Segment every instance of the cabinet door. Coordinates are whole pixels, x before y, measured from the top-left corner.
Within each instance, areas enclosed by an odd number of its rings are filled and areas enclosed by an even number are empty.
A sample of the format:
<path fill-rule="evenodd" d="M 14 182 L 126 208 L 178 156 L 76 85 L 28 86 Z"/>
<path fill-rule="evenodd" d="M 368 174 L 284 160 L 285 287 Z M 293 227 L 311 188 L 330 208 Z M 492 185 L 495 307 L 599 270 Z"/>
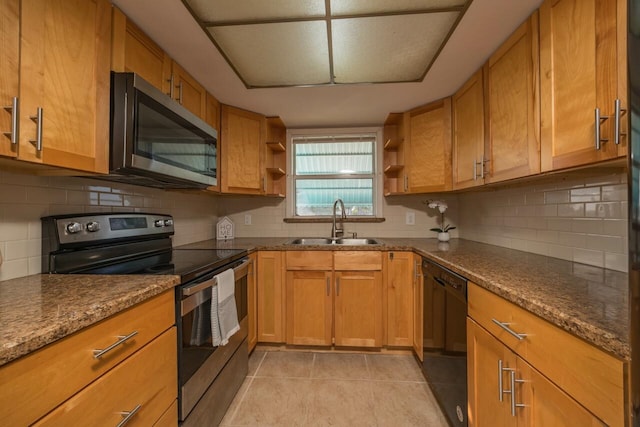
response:
<path fill-rule="evenodd" d="M 279 343 L 284 342 L 285 338 L 284 333 L 285 328 L 284 291 L 282 252 L 276 251 L 260 251 L 257 256 L 258 262 L 257 274 L 258 332 L 258 342 L 272 342 Z"/>
<path fill-rule="evenodd" d="M 410 134 L 408 142 L 406 167 L 408 193 L 420 193 L 451 190 L 451 97 L 441 100 L 413 110 L 409 114 L 409 122 Z"/>
<path fill-rule="evenodd" d="M 409 124 L 409 112 L 404 113 L 390 113 L 387 118 L 384 125 L 383 134 L 384 141 L 383 150 L 384 195 L 404 194 L 407 190 L 407 177 L 405 169 L 405 148 L 409 142 L 405 140 L 405 133 L 408 132 Z"/>
<path fill-rule="evenodd" d="M 483 184 L 484 156 L 484 102 L 482 69 L 479 69 L 454 95 L 452 100 L 453 118 L 453 189 L 459 189 Z"/>
<path fill-rule="evenodd" d="M 251 352 L 257 344 L 258 337 L 257 320 L 257 316 L 258 312 L 257 307 L 257 273 L 256 275 L 257 267 L 257 255 L 253 252 L 249 257 L 251 264 L 247 278 L 248 323 L 248 335 L 247 339 L 248 347 L 248 351 Z"/>
<path fill-rule="evenodd" d="M 222 193 L 255 194 L 260 194 L 264 193 L 263 184 L 263 172 L 262 168 L 263 158 L 262 142 L 264 139 L 265 119 L 263 115 L 224 105 L 222 107 L 220 144 L 221 148 L 222 164 L 221 180 L 222 184 L 221 189 Z"/>
<path fill-rule="evenodd" d="M 13 106 L 14 97 L 18 102 L 19 80 L 19 66 L 20 6 L 18 0 L 3 0 L 0 4 L 0 46 L 2 46 L 2 53 L 0 59 L 0 156 L 16 157 L 18 144 L 17 138 L 17 121 L 14 125 L 13 117 L 19 112 L 12 109 L 8 111 L 1 107 Z"/>
<path fill-rule="evenodd" d="M 513 426 L 517 424 L 510 412 L 510 396 L 504 390 L 509 390 L 508 372 L 503 369 L 516 369 L 516 356 L 501 343 L 472 320 L 467 317 L 467 350 L 468 402 L 468 419 L 470 427 L 490 427 Z M 503 365 L 498 365 L 500 360 Z"/>
<path fill-rule="evenodd" d="M 535 427 L 536 426 L 602 426 L 606 425 L 540 373 L 519 357 L 517 363 L 516 378 L 525 382 L 516 386 L 515 404 L 521 404 L 525 406 L 516 408 L 516 412 L 518 419 L 518 425 Z"/>
<path fill-rule="evenodd" d="M 617 157 L 618 150 L 612 139 L 613 118 L 606 119 L 601 125 L 595 122 L 595 109 L 599 108 L 602 116 L 612 116 L 614 111 L 614 101 L 617 89 L 616 0 L 545 0 L 540 8 L 540 64 L 541 86 L 541 160 L 542 172 L 586 164 Z M 601 137 L 609 140 L 600 144 L 600 148 L 596 148 L 596 128 L 601 130 Z"/>
<path fill-rule="evenodd" d="M 174 100 L 201 119 L 206 120 L 206 91 L 203 86 L 188 73 L 184 68 L 174 61 L 172 64 L 172 78 L 173 88 L 171 92 Z"/>
<path fill-rule="evenodd" d="M 281 197 L 285 197 L 286 193 L 286 172 L 287 168 L 286 139 L 286 128 L 280 117 L 270 117 L 266 119 L 266 145 L 265 154 L 266 194 L 272 196 Z"/>
<path fill-rule="evenodd" d="M 423 316 L 424 280 L 421 267 L 422 259 L 419 255 L 414 255 L 413 303 L 413 347 L 416 354 L 420 361 L 423 361 Z"/>
<path fill-rule="evenodd" d="M 19 158 L 27 161 L 87 171 L 104 173 L 108 171 L 109 118 L 110 74 L 111 6 L 107 0 L 26 0 L 21 2 L 21 8 L 20 123 L 20 137 Z M 41 121 L 32 118 L 38 115 L 41 110 Z"/>
<path fill-rule="evenodd" d="M 286 271 L 287 302 L 286 327 L 287 344 L 312 345 L 332 345 L 332 321 L 333 315 L 332 304 L 332 297 L 331 272 L 323 271 Z"/>
<path fill-rule="evenodd" d="M 380 347 L 382 343 L 382 280 L 381 271 L 336 271 L 335 276 L 335 346 Z"/>
<path fill-rule="evenodd" d="M 413 253 L 409 252 L 388 252 L 386 258 L 386 273 L 387 313 L 386 332 L 387 340 L 386 344 L 390 346 L 397 346 L 412 347 L 413 341 Z"/>
<path fill-rule="evenodd" d="M 539 78 L 538 13 L 534 12 L 490 58 L 485 67 L 485 85 L 487 116 L 488 163 L 484 167 L 488 169 L 485 182 L 495 182 L 540 173 L 539 130 Z"/>
<path fill-rule="evenodd" d="M 138 27 L 121 12 L 117 7 L 113 7 L 111 67 L 113 71 L 122 72 L 133 72 L 139 75 L 145 80 L 160 90 L 166 90 L 171 73 L 171 60 L 165 52 Z"/>

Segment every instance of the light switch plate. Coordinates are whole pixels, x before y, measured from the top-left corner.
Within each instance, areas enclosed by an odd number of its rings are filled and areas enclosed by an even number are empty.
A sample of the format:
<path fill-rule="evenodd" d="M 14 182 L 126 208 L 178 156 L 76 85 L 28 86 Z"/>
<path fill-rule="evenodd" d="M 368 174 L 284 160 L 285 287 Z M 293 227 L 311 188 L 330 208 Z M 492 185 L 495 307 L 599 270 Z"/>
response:
<path fill-rule="evenodd" d="M 409 210 L 406 214 L 405 221 L 406 225 L 415 225 L 415 213 L 410 211 Z"/>

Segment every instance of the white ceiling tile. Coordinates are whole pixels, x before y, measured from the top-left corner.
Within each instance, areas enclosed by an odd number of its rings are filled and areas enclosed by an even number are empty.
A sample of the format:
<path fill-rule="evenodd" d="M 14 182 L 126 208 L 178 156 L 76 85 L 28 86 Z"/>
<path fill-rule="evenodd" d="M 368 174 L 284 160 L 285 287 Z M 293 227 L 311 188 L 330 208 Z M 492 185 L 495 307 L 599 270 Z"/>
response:
<path fill-rule="evenodd" d="M 467 0 L 396 0 L 392 1 L 386 0 L 331 0 L 331 15 L 337 16 L 392 12 L 398 12 L 436 9 L 463 6 Z"/>
<path fill-rule="evenodd" d="M 335 83 L 415 81 L 420 79 L 436 54 L 448 32 L 458 16 L 458 11 L 437 13 L 362 18 L 354 19 L 340 19 L 332 21 L 334 74 Z"/>
<path fill-rule="evenodd" d="M 326 25 L 325 21 L 306 21 L 304 22 L 294 22 L 231 26 L 227 27 L 212 27 L 208 29 L 224 53 L 235 67 L 247 85 L 256 87 L 269 86 L 308 85 L 326 84 L 330 82 L 329 51 Z"/>
<path fill-rule="evenodd" d="M 250 21 L 261 20 L 280 19 L 284 18 L 321 17 L 325 16 L 325 0 L 240 0 L 185 0 L 199 18 L 204 22 Z"/>

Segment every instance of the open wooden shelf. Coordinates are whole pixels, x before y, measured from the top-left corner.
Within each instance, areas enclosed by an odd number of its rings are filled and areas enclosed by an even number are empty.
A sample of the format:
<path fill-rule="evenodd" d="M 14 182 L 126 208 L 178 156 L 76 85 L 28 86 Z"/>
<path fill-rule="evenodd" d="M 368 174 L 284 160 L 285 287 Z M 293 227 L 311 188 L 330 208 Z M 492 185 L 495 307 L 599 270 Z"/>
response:
<path fill-rule="evenodd" d="M 400 171 L 404 169 L 404 165 L 389 165 L 384 169 L 384 173 L 387 174 L 396 174 Z"/>
<path fill-rule="evenodd" d="M 391 151 L 395 150 L 403 143 L 403 139 L 388 139 L 384 144 L 383 148 L 387 151 Z"/>
<path fill-rule="evenodd" d="M 275 152 L 284 152 L 286 149 L 283 143 L 279 142 L 266 142 L 268 148 Z"/>
<path fill-rule="evenodd" d="M 282 168 L 274 167 L 268 167 L 267 170 L 272 176 L 282 176 L 286 174 L 286 173 Z"/>

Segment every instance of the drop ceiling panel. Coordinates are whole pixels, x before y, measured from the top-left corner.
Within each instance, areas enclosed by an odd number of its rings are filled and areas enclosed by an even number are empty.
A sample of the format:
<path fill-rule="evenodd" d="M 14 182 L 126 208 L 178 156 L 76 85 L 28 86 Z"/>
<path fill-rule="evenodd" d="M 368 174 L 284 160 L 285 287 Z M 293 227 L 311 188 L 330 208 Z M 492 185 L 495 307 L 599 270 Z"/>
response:
<path fill-rule="evenodd" d="M 460 12 L 443 12 L 439 13 L 385 16 L 353 19 L 338 19 L 332 21 L 334 76 L 335 83 L 382 82 L 415 81 L 421 80 Z"/>
<path fill-rule="evenodd" d="M 318 17 L 325 17 L 325 0 L 240 0 L 185 0 L 199 19 L 206 23 L 215 23 L 235 21 L 249 21 L 299 18 Z"/>
<path fill-rule="evenodd" d="M 336 16 L 367 14 L 389 13 L 437 9 L 457 7 L 463 7 L 468 0 L 396 0 L 392 1 L 386 0 L 331 0 L 331 15 Z"/>
<path fill-rule="evenodd" d="M 222 27 L 209 27 L 208 30 L 224 54 L 248 87 L 317 85 L 330 83 L 329 49 L 326 23 L 322 21 L 305 21 L 248 25 L 238 25 Z"/>

